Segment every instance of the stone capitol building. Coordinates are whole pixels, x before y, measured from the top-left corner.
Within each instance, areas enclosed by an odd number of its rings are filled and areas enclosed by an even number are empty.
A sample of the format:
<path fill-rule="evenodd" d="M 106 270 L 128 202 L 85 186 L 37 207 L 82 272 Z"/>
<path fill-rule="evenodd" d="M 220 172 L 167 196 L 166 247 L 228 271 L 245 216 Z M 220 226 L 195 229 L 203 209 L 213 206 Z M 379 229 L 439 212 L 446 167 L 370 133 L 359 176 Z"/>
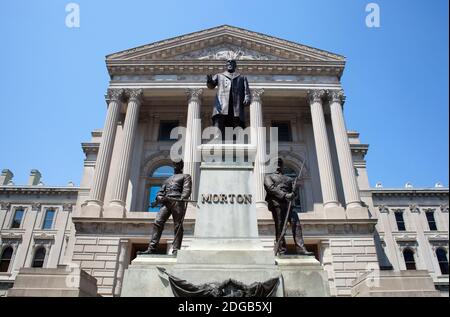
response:
<path fill-rule="evenodd" d="M 39 170 L 32 170 L 27 185 L 15 184 L 12 171 L 3 168 L 0 177 L 0 296 L 123 296 L 124 277 L 137 253 L 147 248 L 152 226 L 159 208 L 150 205 L 164 180 L 172 174 L 171 148 L 177 140 L 170 137 L 175 127 L 187 127 L 184 142 L 184 173 L 191 175 L 193 184 L 191 199 L 196 200 L 199 193 L 200 163 L 195 160 L 198 147 L 205 141 L 200 131 L 211 125 L 211 112 L 216 92 L 206 87 L 206 74 L 222 73 L 229 52 L 239 52 L 238 71 L 247 76 L 253 100 L 246 111 L 246 125 L 250 127 L 278 127 L 278 154 L 284 161 L 285 174 L 301 177 L 293 207 L 301 220 L 306 245 L 325 274 L 328 296 L 448 296 L 449 189 L 438 183 L 428 188 L 415 188 L 411 183 L 402 188 L 384 188 L 379 182 L 374 189 L 370 186 L 365 158 L 370 145 L 361 142 L 359 132 L 347 130 L 343 113 L 345 98 L 341 81 L 346 61 L 344 56 L 243 29 L 225 25 L 110 54 L 105 58 L 110 80 L 106 95 L 107 112 L 103 129 L 93 131 L 91 139 L 81 144 L 85 157 L 81 185 L 51 186 L 43 184 Z M 262 178 L 255 177 L 254 188 L 258 234 L 265 248 L 272 249 L 274 242 L 274 224 L 267 206 Z M 197 214 L 195 201 L 188 204 L 184 225 L 183 249 L 189 247 L 193 237 Z M 167 222 L 158 250 L 159 255 L 170 254 L 174 228 L 171 217 Z M 262 142 L 259 136 L 251 135 L 260 153 L 271 151 L 269 143 Z M 286 237 L 288 253 L 296 249 L 289 233 Z M 307 292 L 292 294 L 292 296 L 308 296 Z M 255 161 L 255 171 L 261 168 Z"/>

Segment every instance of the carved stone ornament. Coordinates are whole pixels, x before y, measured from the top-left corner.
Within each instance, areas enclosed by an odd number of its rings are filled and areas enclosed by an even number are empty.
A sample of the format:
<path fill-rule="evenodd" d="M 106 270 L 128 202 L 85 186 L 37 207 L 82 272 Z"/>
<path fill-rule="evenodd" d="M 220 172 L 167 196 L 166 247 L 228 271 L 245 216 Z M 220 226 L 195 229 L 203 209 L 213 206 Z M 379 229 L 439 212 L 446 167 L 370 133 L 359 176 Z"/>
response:
<path fill-rule="evenodd" d="M 344 94 L 343 90 L 328 90 L 327 93 L 328 98 L 331 103 L 337 102 L 338 103 L 342 104 L 344 103 L 346 98 Z"/>
<path fill-rule="evenodd" d="M 380 205 L 378 208 L 380 213 L 389 213 L 389 208 L 385 205 Z"/>
<path fill-rule="evenodd" d="M 9 202 L 0 202 L 0 210 L 9 210 L 11 206 L 11 203 Z"/>
<path fill-rule="evenodd" d="M 252 101 L 259 102 L 260 102 L 262 97 L 264 93 L 264 89 L 252 89 L 251 91 L 252 97 Z"/>
<path fill-rule="evenodd" d="M 254 50 L 244 48 L 231 45 L 223 45 L 219 46 L 211 47 L 191 52 L 186 53 L 175 57 L 176 60 L 196 60 L 194 59 L 203 60 L 226 60 L 230 59 L 239 60 L 278 60 L 282 59 L 272 55 L 266 54 L 261 53 Z"/>
<path fill-rule="evenodd" d="M 420 213 L 420 209 L 417 204 L 411 204 L 409 207 L 410 211 L 413 213 Z"/>
<path fill-rule="evenodd" d="M 124 93 L 124 89 L 121 89 L 111 88 L 107 90 L 106 99 L 108 102 L 115 101 L 120 101 L 123 97 Z"/>
<path fill-rule="evenodd" d="M 32 211 L 40 211 L 42 206 L 42 204 L 40 203 L 33 203 L 32 206 Z"/>
<path fill-rule="evenodd" d="M 210 283 L 199 285 L 194 285 L 184 280 L 178 278 L 170 274 L 163 268 L 157 267 L 160 272 L 168 276 L 171 287 L 175 297 L 270 297 L 274 295 L 277 289 L 279 282 L 279 278 L 275 278 L 268 280 L 265 282 L 256 282 L 250 285 L 246 285 L 233 279 L 228 279 L 221 283 Z"/>
<path fill-rule="evenodd" d="M 195 101 L 197 102 L 199 101 L 203 94 L 203 89 L 188 89 L 186 91 L 186 95 L 189 103 L 190 102 Z"/>
<path fill-rule="evenodd" d="M 129 102 L 142 102 L 143 94 L 143 89 L 126 89 L 125 91 L 125 95 L 129 98 Z"/>
<path fill-rule="evenodd" d="M 308 98 L 311 104 L 317 102 L 322 103 L 322 99 L 324 98 L 325 94 L 325 90 L 317 89 L 313 89 L 315 90 L 309 90 L 308 93 Z"/>
<path fill-rule="evenodd" d="M 73 204 L 69 203 L 65 203 L 67 204 L 63 204 L 63 211 L 67 211 L 69 212 L 73 210 Z"/>
<path fill-rule="evenodd" d="M 440 206 L 441 212 L 445 213 L 443 212 L 448 213 L 449 211 L 449 204 L 443 204 L 441 205 Z"/>

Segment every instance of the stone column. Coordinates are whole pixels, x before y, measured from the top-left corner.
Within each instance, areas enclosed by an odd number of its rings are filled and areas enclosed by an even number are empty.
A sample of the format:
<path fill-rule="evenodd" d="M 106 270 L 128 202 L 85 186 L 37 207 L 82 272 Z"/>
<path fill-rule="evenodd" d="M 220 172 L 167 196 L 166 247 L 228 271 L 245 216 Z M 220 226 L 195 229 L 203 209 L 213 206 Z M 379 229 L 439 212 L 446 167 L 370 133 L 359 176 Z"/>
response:
<path fill-rule="evenodd" d="M 122 145 L 120 150 L 112 198 L 107 210 L 105 210 L 105 216 L 112 217 L 123 217 L 125 212 L 125 204 L 128 187 L 133 146 L 135 135 L 137 128 L 142 95 L 144 91 L 141 89 L 127 89 L 126 94 L 129 98 L 127 110 L 123 130 L 123 136 Z"/>
<path fill-rule="evenodd" d="M 325 90 L 312 90 L 308 92 L 308 96 L 310 104 L 313 128 L 316 149 L 318 162 L 319 171 L 323 200 L 323 204 L 325 208 L 330 208 L 339 207 L 331 157 L 330 149 L 327 134 L 326 126 L 323 109 L 322 99 L 325 95 Z"/>
<path fill-rule="evenodd" d="M 201 101 L 203 90 L 201 89 L 188 89 L 186 92 L 188 100 L 187 126 L 186 133 L 186 137 L 184 149 L 184 169 L 183 173 L 191 175 L 192 179 L 192 190 L 191 199 L 197 199 L 197 187 L 199 171 L 199 166 L 200 158 L 198 148 L 201 142 L 201 120 L 200 116 L 201 112 Z"/>
<path fill-rule="evenodd" d="M 345 98 L 342 90 L 336 90 L 334 91 L 329 91 L 328 95 L 330 102 L 331 117 L 339 164 L 340 171 L 342 180 L 345 199 L 347 209 L 350 208 L 361 207 L 361 201 L 353 163 L 347 131 L 343 114 L 342 107 Z"/>
<path fill-rule="evenodd" d="M 121 101 L 123 94 L 123 89 L 108 89 L 106 98 L 109 103 L 107 114 L 102 134 L 102 139 L 97 157 L 94 175 L 88 200 L 82 211 L 82 215 L 94 217 L 100 217 L 101 213 L 107 180 L 110 166 L 114 143 L 120 111 Z"/>
<path fill-rule="evenodd" d="M 263 89 L 252 89 L 252 101 L 250 107 L 251 142 L 257 148 L 254 166 L 256 208 L 261 207 L 267 209 L 267 204 L 265 200 L 264 178 L 265 176 L 265 164 L 266 146 L 265 129 L 263 129 L 262 98 L 264 91 Z"/>

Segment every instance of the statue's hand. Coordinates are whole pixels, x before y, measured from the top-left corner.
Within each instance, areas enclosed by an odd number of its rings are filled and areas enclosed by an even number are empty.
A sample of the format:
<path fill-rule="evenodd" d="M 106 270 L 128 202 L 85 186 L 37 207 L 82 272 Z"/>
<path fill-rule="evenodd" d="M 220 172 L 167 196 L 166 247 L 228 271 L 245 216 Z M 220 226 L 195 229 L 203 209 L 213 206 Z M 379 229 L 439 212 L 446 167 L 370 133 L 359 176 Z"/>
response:
<path fill-rule="evenodd" d="M 295 197 L 294 193 L 289 193 L 285 195 L 285 196 L 288 201 L 292 201 Z"/>
<path fill-rule="evenodd" d="M 247 97 L 245 97 L 243 102 L 244 106 L 249 106 L 250 104 L 250 98 L 246 96 Z"/>

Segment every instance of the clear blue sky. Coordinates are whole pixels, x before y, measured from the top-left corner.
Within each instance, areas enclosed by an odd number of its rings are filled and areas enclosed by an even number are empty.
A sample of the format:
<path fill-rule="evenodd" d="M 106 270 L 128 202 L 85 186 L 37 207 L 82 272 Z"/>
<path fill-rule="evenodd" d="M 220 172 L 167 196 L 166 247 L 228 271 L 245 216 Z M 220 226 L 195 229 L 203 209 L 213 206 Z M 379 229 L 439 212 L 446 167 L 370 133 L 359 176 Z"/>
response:
<path fill-rule="evenodd" d="M 362 0 L 286 1 L 237 0 L 147 1 L 77 0 L 81 10 L 80 29 L 67 28 L 65 6 L 72 1 L 52 0 L 33 1 L 15 0 L 1 0 L 0 5 L 0 36 L 1 40 L 0 61 L 1 77 L 0 121 L 2 132 L 0 136 L 0 168 L 9 168 L 14 172 L 16 185 L 26 183 L 29 172 L 34 167 L 42 172 L 44 182 L 49 185 L 64 185 L 70 180 L 80 183 L 84 156 L 79 143 L 90 140 L 90 131 L 103 126 L 106 108 L 104 97 L 108 82 L 104 59 L 107 54 L 175 36 L 224 24 L 228 24 L 279 37 L 347 56 L 347 67 L 342 80 L 347 97 L 345 112 L 348 129 L 360 131 L 362 142 L 371 144 L 367 158 L 369 175 L 372 186 L 379 180 L 387 187 L 402 187 L 408 180 L 418 187 L 431 187 L 438 180 L 448 186 L 449 93 L 448 0 L 417 1 L 403 0 Z M 370 2 L 377 2 L 381 9 L 381 27 L 377 29 L 365 27 L 365 7 Z"/>

